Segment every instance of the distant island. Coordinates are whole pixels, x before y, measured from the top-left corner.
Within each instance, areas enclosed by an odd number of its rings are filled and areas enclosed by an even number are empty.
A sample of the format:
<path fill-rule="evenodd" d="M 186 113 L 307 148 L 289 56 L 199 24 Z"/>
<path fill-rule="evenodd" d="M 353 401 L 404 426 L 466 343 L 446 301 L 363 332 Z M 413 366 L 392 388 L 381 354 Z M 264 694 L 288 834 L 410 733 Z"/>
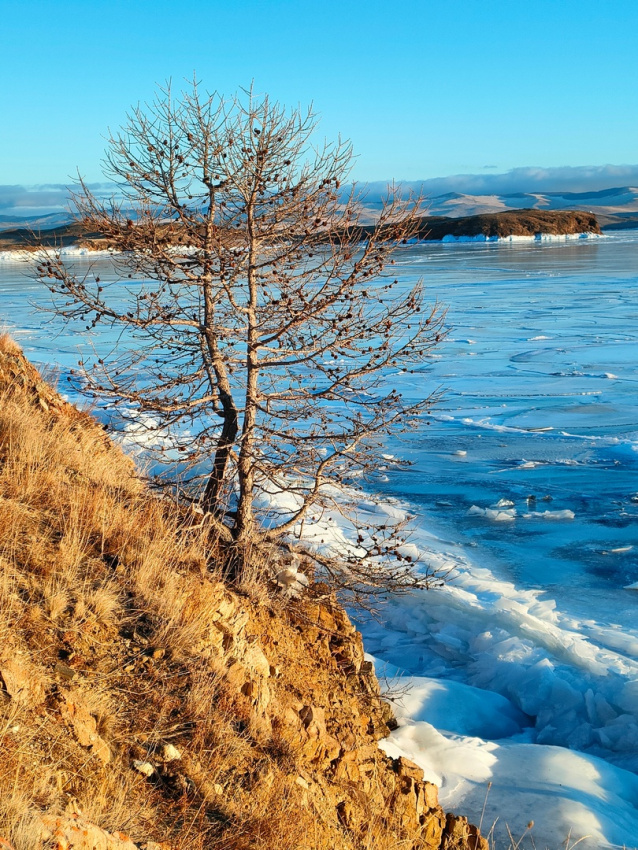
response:
<path fill-rule="evenodd" d="M 0 231 L 0 251 L 10 251 L 31 250 L 41 247 L 67 247 L 75 245 L 97 249 L 106 247 L 100 233 L 88 233 L 81 223 L 74 222 L 43 229 L 36 227 L 22 227 Z"/>
<path fill-rule="evenodd" d="M 511 237 L 533 237 L 541 235 L 555 236 L 585 234 L 602 234 L 596 215 L 590 212 L 581 211 L 522 209 L 460 217 L 426 216 L 420 219 L 416 238 L 433 241 L 442 241 L 447 237 L 451 239 L 484 237 L 488 239 L 501 239 Z M 87 232 L 81 223 L 69 223 L 38 231 L 23 227 L 0 232 L 0 251 L 22 250 L 40 247 L 65 247 L 76 245 L 91 249 L 103 249 L 109 247 L 107 242 L 99 232 Z M 365 225 L 360 228 L 363 238 L 374 229 L 374 225 Z"/>
<path fill-rule="evenodd" d="M 418 233 L 419 238 L 439 241 L 447 237 L 467 237 L 506 238 L 512 236 L 534 237 L 540 235 L 573 235 L 585 233 L 601 234 L 601 229 L 594 213 L 579 211 L 522 209 L 452 218 L 443 216 L 424 217 L 421 222 Z"/>

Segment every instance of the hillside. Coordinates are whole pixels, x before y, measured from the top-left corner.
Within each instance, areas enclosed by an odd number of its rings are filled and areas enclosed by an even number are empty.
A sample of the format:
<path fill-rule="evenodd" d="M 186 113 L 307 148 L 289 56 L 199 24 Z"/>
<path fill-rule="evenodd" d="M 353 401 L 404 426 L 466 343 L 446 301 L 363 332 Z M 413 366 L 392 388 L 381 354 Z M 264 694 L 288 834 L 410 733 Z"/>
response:
<path fill-rule="evenodd" d="M 431 241 L 439 241 L 447 238 L 506 238 L 512 236 L 520 236 L 532 238 L 541 235 L 573 235 L 583 233 L 602 233 L 594 214 L 578 211 L 546 211 L 531 209 L 520 209 L 510 211 L 453 218 L 440 216 L 420 218 L 414 235 L 418 238 Z M 353 232 L 363 238 L 374 230 L 374 225 L 370 224 L 357 228 Z"/>
<path fill-rule="evenodd" d="M 405 192 L 424 193 L 424 209 L 430 217 L 458 218 L 478 215 L 517 211 L 523 209 L 536 209 L 540 211 L 586 211 L 595 215 L 603 230 L 633 227 L 638 227 L 638 186 L 628 186 L 580 192 L 560 191 L 534 191 L 500 192 L 490 191 L 487 187 L 481 192 L 473 192 L 469 189 L 439 193 L 433 192 L 427 181 L 401 184 Z M 365 202 L 366 224 L 377 220 L 382 200 L 387 191 L 387 183 L 378 181 L 368 187 Z M 462 186 L 463 181 L 459 179 L 458 184 Z M 471 178 L 468 185 L 472 185 Z"/>
<path fill-rule="evenodd" d="M 523 192 L 473 195 L 468 193 L 452 192 L 428 198 L 429 214 L 456 217 L 518 210 L 524 208 L 551 211 L 559 210 L 572 211 L 584 210 L 594 214 L 603 228 L 608 227 L 612 230 L 616 223 L 636 221 L 634 226 L 638 226 L 638 187 L 617 187 L 598 191 L 580 192 Z"/>
<path fill-rule="evenodd" d="M 0 250 L 27 250 L 37 246 L 54 247 L 65 247 L 81 243 L 85 243 L 100 247 L 97 243 L 101 235 L 97 233 L 87 233 L 82 225 L 78 223 L 68 223 L 42 229 L 21 227 L 0 231 Z"/>
<path fill-rule="evenodd" d="M 0 846 L 5 850 L 172 850 L 274 848 L 278 850 L 436 850 L 486 850 L 487 842 L 461 817 L 446 815 L 437 804 L 437 792 L 411 761 L 387 758 L 376 744 L 395 723 L 369 663 L 365 662 L 360 638 L 327 586 L 313 582 L 302 600 L 285 599 L 262 583 L 233 590 L 221 581 L 220 556 L 198 516 L 146 491 L 133 465 L 92 418 L 63 401 L 24 358 L 14 341 L 0 336 L 0 774 Z M 277 560 L 284 556 L 274 549 L 267 557 Z"/>
<path fill-rule="evenodd" d="M 71 218 L 69 213 L 60 211 L 46 214 L 35 214 L 30 216 L 8 215 L 0 215 L 0 231 L 13 230 L 24 228 L 30 228 L 37 231 L 50 229 L 54 227 L 61 226 L 69 223 Z"/>

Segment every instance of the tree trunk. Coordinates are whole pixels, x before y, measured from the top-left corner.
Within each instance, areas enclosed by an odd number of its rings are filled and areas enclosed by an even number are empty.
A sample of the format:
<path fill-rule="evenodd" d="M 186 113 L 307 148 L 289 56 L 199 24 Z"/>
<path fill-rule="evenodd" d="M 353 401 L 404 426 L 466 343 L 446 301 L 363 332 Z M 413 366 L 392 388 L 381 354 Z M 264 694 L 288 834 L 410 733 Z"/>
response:
<path fill-rule="evenodd" d="M 207 512 L 218 513 L 220 508 L 220 498 L 225 478 L 226 469 L 232 448 L 238 434 L 238 421 L 237 412 L 232 404 L 226 405 L 222 398 L 222 404 L 224 408 L 224 420 L 214 459 L 212 472 L 208 480 L 202 500 L 202 507 Z"/>
<path fill-rule="evenodd" d="M 246 364 L 246 394 L 240 453 L 238 463 L 239 499 L 235 529 L 235 536 L 240 547 L 249 541 L 254 532 L 254 515 L 253 511 L 255 444 L 255 430 L 257 414 L 259 365 L 258 350 L 257 305 L 258 301 L 257 280 L 255 267 L 258 247 L 253 228 L 253 213 L 254 191 L 253 196 L 247 204 L 247 226 L 249 238 L 248 286 L 249 290 Z"/>
<path fill-rule="evenodd" d="M 220 354 L 214 324 L 214 311 L 215 307 L 209 280 L 204 282 L 203 288 L 205 309 L 204 318 L 204 336 L 215 378 L 215 386 L 211 388 L 217 391 L 223 412 L 223 425 L 217 444 L 213 466 L 202 500 L 203 510 L 215 513 L 224 513 L 220 502 L 230 455 L 238 433 L 238 412 L 232 394 L 230 384 L 223 359 Z"/>

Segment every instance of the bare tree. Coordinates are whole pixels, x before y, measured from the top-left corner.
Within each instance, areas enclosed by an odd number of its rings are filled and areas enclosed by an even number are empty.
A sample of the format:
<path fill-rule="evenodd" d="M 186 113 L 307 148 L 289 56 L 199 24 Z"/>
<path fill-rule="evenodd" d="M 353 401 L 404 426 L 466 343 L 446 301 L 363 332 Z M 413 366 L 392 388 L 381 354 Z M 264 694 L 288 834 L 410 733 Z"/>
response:
<path fill-rule="evenodd" d="M 81 181 L 73 200 L 86 229 L 100 232 L 112 248 L 118 280 L 104 283 L 94 269 L 79 276 L 56 254 L 41 259 L 37 274 L 54 295 L 55 312 L 67 320 L 82 320 L 89 329 L 103 323 L 123 329 L 130 343 L 105 361 L 83 368 L 82 379 L 87 390 L 151 415 L 159 427 L 190 436 L 179 445 L 181 477 L 193 487 L 200 481 L 199 502 L 218 536 L 241 552 L 256 541 L 275 543 L 320 516 L 322 510 L 348 504 L 343 485 L 374 470 L 385 435 L 409 429 L 415 417 L 427 410 L 432 398 L 405 399 L 392 386 L 391 373 L 421 362 L 442 337 L 442 311 L 424 305 L 421 282 L 406 291 L 390 273 L 394 250 L 417 231 L 418 202 L 391 192 L 374 228 L 359 226 L 359 195 L 341 188 L 351 166 L 351 145 L 340 142 L 311 147 L 316 124 L 312 111 L 288 110 L 249 91 L 226 101 L 217 95 L 202 95 L 196 84 L 178 99 L 162 88 L 151 105 L 134 107 L 124 128 L 109 139 L 104 174 L 118 186 L 117 199 L 100 202 Z M 404 538 L 401 523 L 376 529 L 351 514 L 353 537 L 340 560 L 314 553 L 337 583 L 401 588 L 422 582 L 396 548 Z"/>

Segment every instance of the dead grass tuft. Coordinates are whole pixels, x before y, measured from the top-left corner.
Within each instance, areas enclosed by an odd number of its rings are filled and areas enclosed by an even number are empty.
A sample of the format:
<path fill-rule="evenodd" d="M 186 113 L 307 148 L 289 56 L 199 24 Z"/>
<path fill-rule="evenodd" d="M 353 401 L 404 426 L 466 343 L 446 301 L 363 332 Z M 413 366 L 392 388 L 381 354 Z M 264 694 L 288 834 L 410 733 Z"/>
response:
<path fill-rule="evenodd" d="M 18 343 L 7 333 L 0 333 L 0 353 L 16 356 L 21 354 L 22 350 Z"/>

